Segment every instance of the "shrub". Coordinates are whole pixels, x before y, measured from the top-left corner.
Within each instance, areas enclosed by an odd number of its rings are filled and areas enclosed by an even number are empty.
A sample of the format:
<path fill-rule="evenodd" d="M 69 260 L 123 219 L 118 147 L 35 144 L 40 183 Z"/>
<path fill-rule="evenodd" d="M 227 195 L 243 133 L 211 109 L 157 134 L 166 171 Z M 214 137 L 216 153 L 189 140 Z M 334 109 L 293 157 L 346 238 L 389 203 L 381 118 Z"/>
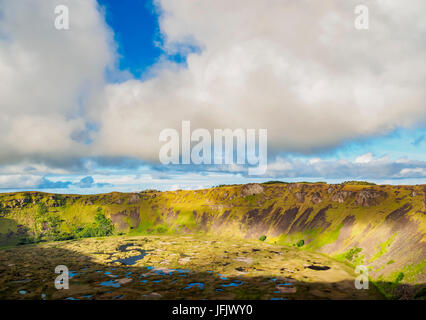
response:
<path fill-rule="evenodd" d="M 159 234 L 167 232 L 167 228 L 162 226 L 158 226 L 160 227 L 157 227 L 157 233 L 161 233 Z"/>
<path fill-rule="evenodd" d="M 354 257 L 358 255 L 362 250 L 361 248 L 351 248 L 345 255 L 345 259 L 349 260 L 347 261 L 351 261 L 355 258 Z"/>
<path fill-rule="evenodd" d="M 87 237 L 99 237 L 112 235 L 114 230 L 114 227 L 110 219 L 106 218 L 104 214 L 100 213 L 97 213 L 94 219 L 95 220 L 93 224 L 92 225 L 88 225 L 83 228 L 77 228 L 75 232 L 76 236 L 80 238 Z"/>
<path fill-rule="evenodd" d="M 114 230 L 114 227 L 110 219 L 106 218 L 104 214 L 100 213 L 97 213 L 94 219 L 95 223 L 94 227 L 96 236 L 105 236 L 112 235 Z"/>
<path fill-rule="evenodd" d="M 66 198 L 64 196 L 60 195 L 55 195 L 55 202 L 56 206 L 61 207 L 65 207 L 66 205 Z"/>
<path fill-rule="evenodd" d="M 304 244 L 304 240 L 302 239 L 303 240 L 299 240 L 296 244 L 297 247 L 302 247 Z"/>
<path fill-rule="evenodd" d="M 278 181 L 272 180 L 274 181 L 268 181 L 261 183 L 264 184 L 290 184 L 287 182 L 282 181 Z"/>
<path fill-rule="evenodd" d="M 426 287 L 422 287 L 415 295 L 415 299 L 418 299 L 426 297 Z"/>
<path fill-rule="evenodd" d="M 0 217 L 2 217 L 8 214 L 8 209 L 2 206 L 4 205 L 0 204 Z"/>
<path fill-rule="evenodd" d="M 19 239 L 17 245 L 22 245 L 35 243 L 35 240 L 29 237 L 23 237 Z"/>
<path fill-rule="evenodd" d="M 371 182 L 365 181 L 346 181 L 342 183 L 345 185 L 376 185 L 376 184 Z"/>
<path fill-rule="evenodd" d="M 265 241 L 267 237 L 265 236 L 267 235 L 263 235 L 258 239 L 261 241 Z"/>
<path fill-rule="evenodd" d="M 47 225 L 47 230 L 46 234 L 48 238 L 49 239 L 56 240 L 60 235 L 60 229 L 61 223 L 64 221 L 57 215 L 50 215 L 43 219 L 42 223 L 46 223 Z"/>
<path fill-rule="evenodd" d="M 404 273 L 402 272 L 400 272 L 397 276 L 395 282 L 397 284 L 402 281 L 404 277 Z"/>
<path fill-rule="evenodd" d="M 37 217 L 39 217 L 43 216 L 48 212 L 48 208 L 47 207 L 44 203 L 40 203 L 38 206 L 37 213 L 36 212 Z"/>

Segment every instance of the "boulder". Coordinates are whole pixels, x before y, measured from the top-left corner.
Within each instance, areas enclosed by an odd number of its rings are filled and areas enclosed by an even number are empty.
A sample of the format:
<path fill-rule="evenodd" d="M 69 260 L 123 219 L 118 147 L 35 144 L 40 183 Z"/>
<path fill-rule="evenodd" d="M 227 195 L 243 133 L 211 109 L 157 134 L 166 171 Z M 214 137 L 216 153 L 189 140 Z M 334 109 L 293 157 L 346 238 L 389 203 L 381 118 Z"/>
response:
<path fill-rule="evenodd" d="M 355 202 L 356 205 L 367 207 L 375 205 L 377 205 L 380 201 L 381 200 L 387 196 L 387 193 L 383 191 L 379 191 L 371 189 L 365 189 L 361 191 L 360 191 L 357 196 Z"/>
<path fill-rule="evenodd" d="M 296 192 L 294 195 L 298 202 L 304 202 L 305 200 L 306 193 L 302 192 Z"/>
<path fill-rule="evenodd" d="M 345 202 L 345 200 L 352 196 L 355 193 L 352 191 L 348 191 L 344 190 L 342 191 L 337 191 L 332 197 L 332 201 L 341 203 Z"/>
<path fill-rule="evenodd" d="M 243 197 L 259 194 L 264 192 L 264 188 L 262 185 L 254 183 L 250 183 L 252 184 L 247 184 L 242 187 L 242 191 L 241 192 Z"/>
<path fill-rule="evenodd" d="M 321 202 L 322 202 L 322 198 L 320 193 L 318 192 L 314 192 L 311 197 L 311 201 L 313 204 L 317 204 Z"/>
<path fill-rule="evenodd" d="M 129 204 L 133 204 L 138 203 L 141 199 L 140 195 L 136 193 L 135 193 L 131 195 L 129 199 Z"/>

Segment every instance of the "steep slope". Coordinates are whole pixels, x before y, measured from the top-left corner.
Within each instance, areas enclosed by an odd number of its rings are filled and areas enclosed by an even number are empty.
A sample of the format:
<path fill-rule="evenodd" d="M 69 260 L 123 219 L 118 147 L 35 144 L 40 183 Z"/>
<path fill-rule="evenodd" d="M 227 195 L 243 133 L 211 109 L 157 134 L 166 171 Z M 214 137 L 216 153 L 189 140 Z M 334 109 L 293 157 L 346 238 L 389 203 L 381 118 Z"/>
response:
<path fill-rule="evenodd" d="M 322 183 L 311 184 L 307 183 L 270 183 L 218 187 L 204 190 L 167 192 L 149 191 L 128 194 L 118 193 L 95 195 L 58 195 L 35 192 L 6 194 L 0 195 L 0 240 L 2 245 L 28 241 L 33 238 L 51 232 L 53 228 L 59 228 L 61 234 L 71 238 L 76 229 L 92 222 L 96 213 L 103 212 L 114 223 L 116 231 L 133 235 L 154 233 L 179 234 L 199 232 L 246 238 L 258 238 L 264 234 L 268 242 L 288 245 L 303 244 L 301 249 L 318 251 L 355 265 L 363 264 L 369 267 L 371 276 L 378 281 L 399 282 L 409 284 L 424 284 L 426 280 L 426 186 L 401 186 L 350 184 L 329 185 Z M 59 217 L 63 222 L 51 224 L 52 218 L 40 220 L 40 215 Z M 44 212 L 40 213 L 40 207 L 45 207 Z"/>

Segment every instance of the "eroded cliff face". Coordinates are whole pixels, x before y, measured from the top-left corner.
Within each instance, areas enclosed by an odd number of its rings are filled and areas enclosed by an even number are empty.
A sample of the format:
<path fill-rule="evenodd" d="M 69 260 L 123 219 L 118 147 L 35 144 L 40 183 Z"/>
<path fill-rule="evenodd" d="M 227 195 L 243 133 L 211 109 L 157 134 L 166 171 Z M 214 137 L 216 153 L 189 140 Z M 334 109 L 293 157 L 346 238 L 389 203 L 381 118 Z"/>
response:
<path fill-rule="evenodd" d="M 34 235 L 35 217 L 41 202 L 47 207 L 47 213 L 59 216 L 62 220 L 60 227 L 61 231 L 70 233 L 74 229 L 91 222 L 96 212 L 102 211 L 114 224 L 118 232 L 133 234 L 160 233 L 172 233 L 183 234 L 199 232 L 247 238 L 258 238 L 264 234 L 271 243 L 294 245 L 300 240 L 305 240 L 302 249 L 319 251 L 354 264 L 362 264 L 370 267 L 370 275 L 376 279 L 393 279 L 402 271 L 406 281 L 412 283 L 426 283 L 426 186 L 401 186 L 339 185 L 296 183 L 289 184 L 278 183 L 274 184 L 253 184 L 233 186 L 226 186 L 203 190 L 166 192 L 148 191 L 127 194 L 121 193 L 82 196 L 78 195 L 55 195 L 36 192 L 7 194 L 0 195 L 0 240 L 2 244 L 12 243 L 21 237 Z M 50 230 L 47 224 L 45 231 Z"/>

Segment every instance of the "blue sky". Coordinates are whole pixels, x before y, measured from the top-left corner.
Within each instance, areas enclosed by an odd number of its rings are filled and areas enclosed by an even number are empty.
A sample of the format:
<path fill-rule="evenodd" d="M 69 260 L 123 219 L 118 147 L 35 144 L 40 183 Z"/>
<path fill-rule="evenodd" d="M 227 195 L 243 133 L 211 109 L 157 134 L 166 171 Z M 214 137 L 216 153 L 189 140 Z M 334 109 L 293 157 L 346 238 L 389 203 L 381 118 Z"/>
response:
<path fill-rule="evenodd" d="M 141 0 L 124 0 L 120 1 L 102 0 L 98 0 L 99 5 L 104 9 L 106 22 L 114 33 L 114 39 L 118 47 L 119 63 L 119 69 L 122 71 L 128 71 L 134 78 L 143 78 L 152 66 L 162 58 L 181 64 L 185 64 L 185 55 L 180 53 L 170 54 L 162 49 L 161 45 L 163 38 L 160 32 L 158 18 L 158 9 L 151 1 Z"/>
<path fill-rule="evenodd" d="M 142 0 L 124 0 L 120 1 L 100 0 L 97 2 L 105 9 L 105 17 L 107 24 L 111 27 L 114 32 L 114 39 L 118 46 L 118 54 L 120 55 L 119 64 L 120 70 L 129 71 L 133 76 L 138 78 L 164 54 L 163 50 L 157 45 L 161 40 L 158 22 L 158 18 L 155 8 L 152 3 Z"/>
<path fill-rule="evenodd" d="M 1 4 L 10 16 L 0 19 L 0 50 L 0 67 L 7 66 L 9 88 L 4 111 L 5 119 L 16 119 L 16 125 L 9 120 L 4 142 L 0 140 L 0 191 L 33 190 L 67 193 L 94 193 L 116 191 L 136 191 L 150 188 L 163 190 L 212 187 L 216 185 L 274 180 L 291 181 L 325 181 L 333 183 L 349 180 L 367 180 L 379 183 L 400 184 L 423 184 L 426 180 L 426 110 L 424 52 L 416 39 L 426 32 L 417 21 L 423 3 L 416 1 L 410 17 L 401 15 L 397 2 L 385 7 L 371 4 L 371 12 L 379 12 L 383 18 L 374 22 L 381 27 L 360 35 L 351 29 L 351 8 L 349 3 L 342 11 L 337 7 L 333 13 L 337 20 L 328 20 L 329 12 L 318 3 L 310 13 L 300 4 L 290 9 L 284 4 L 263 4 L 247 1 L 237 15 L 231 17 L 223 9 L 224 2 L 207 0 L 201 5 L 175 1 L 120 0 L 95 0 L 76 5 L 69 1 L 71 25 L 68 35 L 58 33 L 43 19 L 56 2 L 47 0 L 35 13 L 19 4 Z M 170 127 L 179 128 L 181 120 L 191 120 L 196 126 L 208 128 L 268 128 L 268 173 L 260 177 L 248 176 L 246 166 L 163 166 L 158 161 L 157 151 L 151 150 L 158 141 L 159 129 Z M 31 15 L 37 28 L 31 31 L 11 27 L 16 19 L 25 19 L 26 14 Z M 64 60 L 68 63 L 61 85 L 54 77 Z M 33 59 L 34 71 L 26 71 L 18 57 Z M 386 35 L 394 29 L 407 31 L 414 36 L 408 39 L 398 32 L 392 40 Z M 61 56 L 48 50 L 59 44 L 70 47 Z M 376 43 L 382 43 L 378 50 L 363 50 Z M 28 37 L 39 39 L 35 46 L 28 45 Z M 332 30 L 339 18 L 343 26 Z M 297 29 L 297 39 L 287 30 Z M 22 96 L 19 90 L 33 87 Z M 398 36 L 405 46 L 396 46 Z M 35 80 L 31 86 L 27 83 L 33 76 Z M 16 48 L 23 48 L 18 55 Z"/>

